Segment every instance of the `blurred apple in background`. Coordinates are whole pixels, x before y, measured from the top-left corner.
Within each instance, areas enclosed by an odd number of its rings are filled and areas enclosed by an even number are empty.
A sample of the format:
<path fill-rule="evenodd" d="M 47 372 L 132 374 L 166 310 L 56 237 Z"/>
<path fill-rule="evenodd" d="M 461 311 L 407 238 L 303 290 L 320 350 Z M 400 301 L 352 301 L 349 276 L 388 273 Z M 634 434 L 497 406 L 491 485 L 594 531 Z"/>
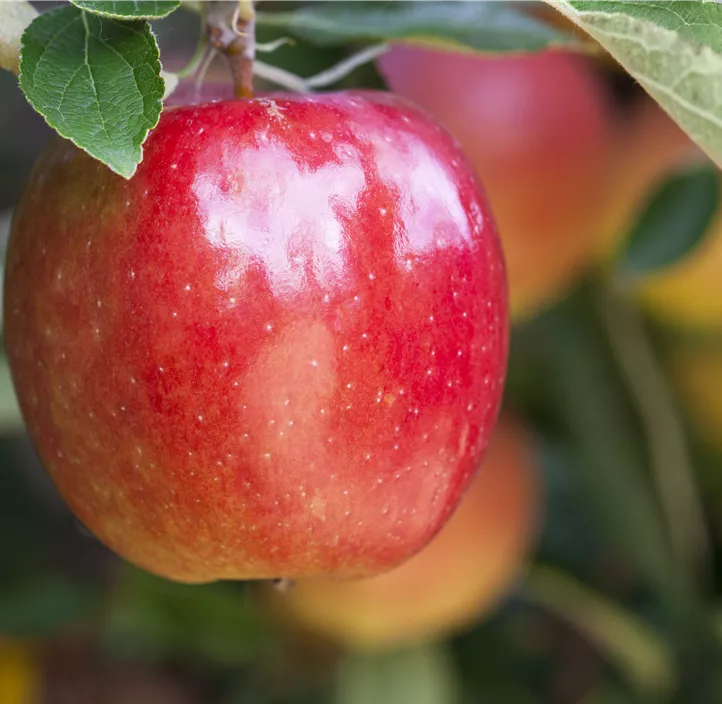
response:
<path fill-rule="evenodd" d="M 614 134 L 614 119 L 611 99 L 590 58 L 561 51 L 545 51 L 533 54 L 490 58 L 397 45 L 378 60 L 379 69 L 392 90 L 409 98 L 430 112 L 457 138 L 482 179 L 498 224 L 508 268 L 512 317 L 530 313 L 561 295 L 577 275 L 592 261 L 597 224 L 605 206 L 605 187 Z"/>
<path fill-rule="evenodd" d="M 376 650 L 437 638 L 469 625 L 493 609 L 521 575 L 532 544 L 538 518 L 540 498 L 536 474 L 537 460 L 531 437 L 518 421 L 504 415 L 496 430 L 487 456 L 460 507 L 437 537 L 422 551 L 396 569 L 371 579 L 359 580 L 300 580 L 288 594 L 271 594 L 270 606 L 295 623 L 353 648 Z"/>

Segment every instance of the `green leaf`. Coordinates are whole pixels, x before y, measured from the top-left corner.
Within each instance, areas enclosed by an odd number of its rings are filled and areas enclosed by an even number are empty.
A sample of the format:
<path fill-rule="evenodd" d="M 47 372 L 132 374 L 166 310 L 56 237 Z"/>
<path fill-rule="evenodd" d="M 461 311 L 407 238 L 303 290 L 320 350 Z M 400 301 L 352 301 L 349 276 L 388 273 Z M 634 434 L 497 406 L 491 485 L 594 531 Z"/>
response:
<path fill-rule="evenodd" d="M 664 108 L 675 120 L 712 158 L 718 165 L 722 166 L 722 92 L 720 80 L 722 73 L 722 5 L 712 2 L 674 0 L 649 2 L 627 1 L 606 1 L 546 0 L 598 41 Z"/>
<path fill-rule="evenodd" d="M 342 662 L 338 671 L 335 704 L 428 704 L 454 704 L 460 701 L 456 674 L 448 653 L 441 645 L 426 645 L 401 650 L 396 652 L 376 654 L 349 654 Z"/>
<path fill-rule="evenodd" d="M 280 27 L 298 37 L 319 45 L 336 45 L 356 41 L 401 41 L 434 45 L 462 50 L 483 52 L 534 51 L 551 45 L 574 44 L 577 40 L 571 36 L 531 17 L 502 2 L 475 2 L 457 0 L 450 2 L 324 2 L 302 7 L 290 12 L 259 12 L 256 19 L 259 25 Z"/>
<path fill-rule="evenodd" d="M 106 18 L 144 20 L 161 18 L 167 16 L 180 7 L 180 0 L 69 0 L 72 4 L 81 9 Z"/>
<path fill-rule="evenodd" d="M 23 35 L 20 69 L 20 85 L 30 103 L 56 131 L 125 178 L 131 178 L 142 158 L 142 143 L 159 120 L 165 88 L 160 72 L 159 50 L 149 24 L 145 21 L 124 22 L 89 15 L 71 5 L 41 15 L 32 22 Z"/>
<path fill-rule="evenodd" d="M 523 594 L 527 599 L 552 611 L 565 620 L 596 645 L 600 652 L 620 668 L 641 695 L 661 695 L 671 690 L 675 683 L 675 668 L 673 656 L 667 643 L 645 623 L 629 612 L 561 572 L 545 567 L 536 567 L 530 572 L 524 585 Z"/>
<path fill-rule="evenodd" d="M 651 272 L 673 264 L 694 249 L 708 230 L 718 206 L 720 189 L 719 172 L 712 166 L 695 167 L 671 176 L 665 180 L 652 196 L 639 217 L 620 254 L 619 267 L 624 274 L 638 275 Z"/>

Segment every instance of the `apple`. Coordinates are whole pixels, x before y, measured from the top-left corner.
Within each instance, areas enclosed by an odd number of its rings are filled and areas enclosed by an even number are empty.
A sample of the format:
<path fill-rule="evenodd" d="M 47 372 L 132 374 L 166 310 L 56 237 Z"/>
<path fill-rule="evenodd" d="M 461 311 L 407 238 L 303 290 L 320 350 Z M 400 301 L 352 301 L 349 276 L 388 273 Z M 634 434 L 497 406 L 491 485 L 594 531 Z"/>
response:
<path fill-rule="evenodd" d="M 397 45 L 377 60 L 380 71 L 394 91 L 416 102 L 442 123 L 458 139 L 479 174 L 490 199 L 498 223 L 507 263 L 512 318 L 530 315 L 562 294 L 577 274 L 593 260 L 597 223 L 605 207 L 605 189 L 614 134 L 613 110 L 605 87 L 595 72 L 593 63 L 585 57 L 557 50 L 494 58 Z"/>
<path fill-rule="evenodd" d="M 144 146 L 144 158 L 132 180 L 122 179 L 66 141 L 57 141 L 37 164 L 14 220 L 8 254 L 5 305 L 8 358 L 21 409 L 43 463 L 72 511 L 98 538 L 126 559 L 162 577 L 192 583 L 229 579 L 293 578 L 316 575 L 361 576 L 386 571 L 422 548 L 451 515 L 483 456 L 496 420 L 505 378 L 509 326 L 505 269 L 494 219 L 473 170 L 445 131 L 411 104 L 380 91 L 226 101 L 167 109 Z"/>
<path fill-rule="evenodd" d="M 440 637 L 468 626 L 492 610 L 521 574 L 533 541 L 537 521 L 539 494 L 536 472 L 537 458 L 528 432 L 515 418 L 508 416 L 502 418 L 493 436 L 489 452 L 459 508 L 439 534 L 420 552 L 393 570 L 371 578 L 358 580 L 313 579 L 299 581 L 288 594 L 272 594 L 268 603 L 285 623 L 296 624 L 354 649 L 382 650 Z"/>

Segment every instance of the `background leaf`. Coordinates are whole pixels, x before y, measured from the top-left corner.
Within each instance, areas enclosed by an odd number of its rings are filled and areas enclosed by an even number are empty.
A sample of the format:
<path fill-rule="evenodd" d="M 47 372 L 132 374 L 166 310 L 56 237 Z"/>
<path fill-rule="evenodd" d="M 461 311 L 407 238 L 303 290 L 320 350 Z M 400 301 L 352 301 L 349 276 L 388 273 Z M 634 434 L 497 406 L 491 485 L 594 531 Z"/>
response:
<path fill-rule="evenodd" d="M 46 635 L 87 617 L 98 604 L 96 591 L 94 587 L 57 577 L 44 576 L 43 580 L 34 580 L 0 589 L 0 633 L 8 636 L 25 637 Z"/>
<path fill-rule="evenodd" d="M 697 1 L 647 2 L 547 0 L 599 42 L 669 113 L 718 164 L 722 165 L 722 47 L 722 7 L 719 3 Z"/>
<path fill-rule="evenodd" d="M 627 559 L 677 624 L 687 619 L 690 604 L 686 581 L 673 562 L 662 517 L 647 480 L 645 454 L 639 442 L 639 429 L 627 395 L 609 355 L 608 342 L 599 322 L 594 306 L 595 297 L 600 294 L 595 287 L 585 288 L 560 305 L 515 331 L 512 346 L 511 367 L 519 366 L 525 353 L 531 350 L 540 361 L 536 376 L 546 383 L 542 393 L 559 426 L 564 428 L 565 438 L 573 452 L 575 471 L 569 477 L 577 486 L 596 525 L 609 544 L 614 546 Z"/>
<path fill-rule="evenodd" d="M 118 19 L 155 19 L 164 17 L 180 7 L 180 0 L 69 0 L 72 4 L 79 8 L 100 16 Z"/>
<path fill-rule="evenodd" d="M 644 207 L 631 233 L 625 240 L 625 246 L 620 255 L 619 267 L 624 273 L 638 275 L 651 272 L 672 264 L 682 258 L 698 244 L 708 230 L 718 206 L 720 189 L 719 172 L 711 166 L 693 168 L 671 176 L 663 182 Z"/>
<path fill-rule="evenodd" d="M 643 695 L 660 695 L 670 690 L 675 682 L 674 660 L 668 644 L 645 624 L 630 613 L 561 572 L 547 567 L 537 566 L 531 571 L 524 585 L 523 593 L 528 599 L 556 613 L 598 646 L 605 655 L 627 673 L 628 678 Z"/>
<path fill-rule="evenodd" d="M 166 581 L 129 566 L 124 566 L 121 581 L 117 588 L 109 614 L 106 637 L 110 646 L 117 652 L 135 656 L 156 657 L 179 655 L 210 658 L 217 663 L 237 664 L 247 658 L 249 654 L 264 647 L 267 635 L 258 609 L 250 608 L 248 594 L 236 585 L 225 583 L 190 585 Z"/>
<path fill-rule="evenodd" d="M 549 26 L 501 2 L 474 2 L 460 0 L 452 2 L 399 2 L 389 3 L 367 2 L 324 2 L 287 12 L 258 12 L 258 24 L 279 27 L 301 38 L 320 45 L 342 44 L 351 41 L 386 41 L 395 40 L 451 47 L 469 51 L 492 52 L 538 50 L 550 45 L 571 44 L 577 41 L 567 33 Z"/>
<path fill-rule="evenodd" d="M 141 145 L 160 117 L 165 86 L 161 76 L 158 48 L 148 22 L 122 22 L 90 15 L 71 5 L 46 13 L 36 18 L 24 32 L 20 68 L 20 85 L 30 103 L 58 132 L 126 178 L 131 177 L 142 158 Z"/>

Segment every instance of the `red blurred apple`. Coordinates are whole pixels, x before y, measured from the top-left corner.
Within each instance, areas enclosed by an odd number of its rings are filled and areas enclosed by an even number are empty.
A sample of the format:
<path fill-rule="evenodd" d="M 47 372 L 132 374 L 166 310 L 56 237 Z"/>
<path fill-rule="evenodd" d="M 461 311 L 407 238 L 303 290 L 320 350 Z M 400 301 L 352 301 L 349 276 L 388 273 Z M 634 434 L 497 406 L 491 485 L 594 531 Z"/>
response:
<path fill-rule="evenodd" d="M 364 576 L 388 569 L 424 547 L 454 510 L 484 452 L 498 412 L 506 366 L 508 323 L 505 273 L 495 225 L 474 173 L 445 131 L 410 104 L 379 92 L 221 102 L 168 109 L 146 143 L 144 160 L 132 180 L 123 180 L 70 144 L 60 140 L 40 159 L 16 215 L 9 248 L 5 299 L 7 348 L 15 385 L 29 431 L 52 478 L 74 512 L 105 543 L 132 562 L 167 578 L 189 582 L 317 575 Z"/>
<path fill-rule="evenodd" d="M 555 49 L 526 55 L 487 57 L 398 45 L 378 59 L 379 68 L 392 89 L 426 109 L 458 139 L 483 182 L 496 216 L 507 262 L 512 317 L 528 316 L 561 295 L 583 268 L 593 261 L 599 221 L 604 212 L 613 141 L 613 115 L 607 90 L 587 57 Z"/>

